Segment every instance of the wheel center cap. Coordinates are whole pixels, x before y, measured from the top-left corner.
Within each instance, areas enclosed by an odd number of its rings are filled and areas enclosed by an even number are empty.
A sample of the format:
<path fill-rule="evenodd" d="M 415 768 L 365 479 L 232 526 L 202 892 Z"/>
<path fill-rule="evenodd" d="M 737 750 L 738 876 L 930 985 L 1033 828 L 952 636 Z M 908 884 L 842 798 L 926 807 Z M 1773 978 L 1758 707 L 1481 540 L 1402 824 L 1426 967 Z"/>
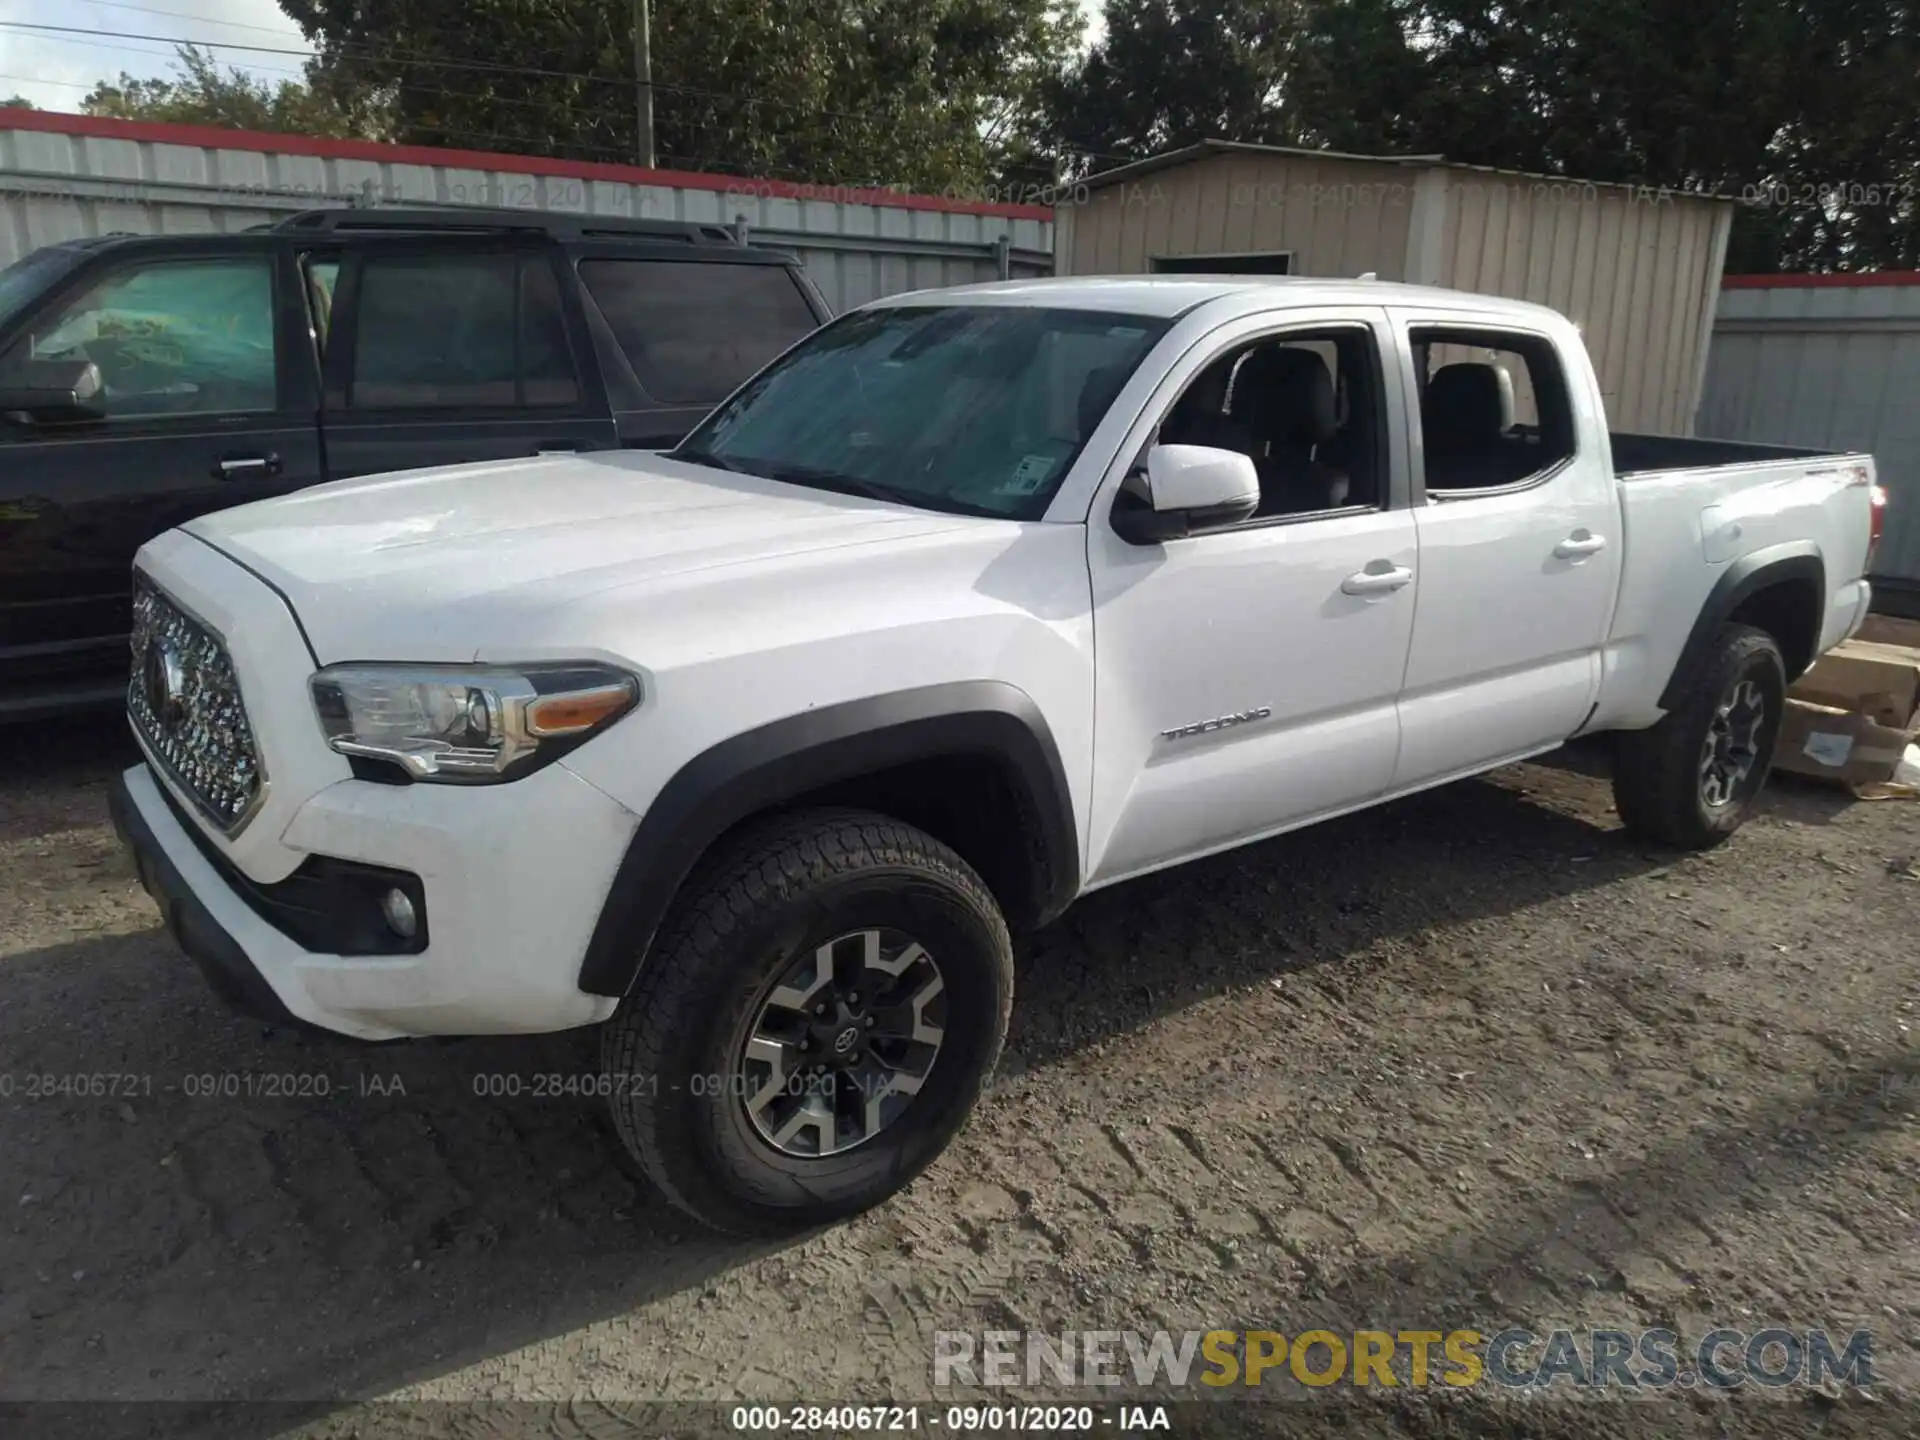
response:
<path fill-rule="evenodd" d="M 844 1056 L 852 1053 L 860 1038 L 859 1027 L 849 1026 L 838 1033 L 833 1042 L 833 1049 L 836 1054 Z"/>

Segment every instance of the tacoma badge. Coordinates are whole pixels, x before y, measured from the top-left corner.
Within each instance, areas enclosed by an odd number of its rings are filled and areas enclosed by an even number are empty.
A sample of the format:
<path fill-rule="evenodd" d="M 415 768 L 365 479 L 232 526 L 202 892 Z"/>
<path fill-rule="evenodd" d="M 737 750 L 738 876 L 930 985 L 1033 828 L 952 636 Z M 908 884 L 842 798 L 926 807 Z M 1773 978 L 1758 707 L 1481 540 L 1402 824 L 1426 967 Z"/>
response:
<path fill-rule="evenodd" d="M 1163 739 L 1177 740 L 1241 725 L 1270 717 L 1272 713 L 1270 707 L 1261 707 L 1186 726 L 1160 732 Z"/>

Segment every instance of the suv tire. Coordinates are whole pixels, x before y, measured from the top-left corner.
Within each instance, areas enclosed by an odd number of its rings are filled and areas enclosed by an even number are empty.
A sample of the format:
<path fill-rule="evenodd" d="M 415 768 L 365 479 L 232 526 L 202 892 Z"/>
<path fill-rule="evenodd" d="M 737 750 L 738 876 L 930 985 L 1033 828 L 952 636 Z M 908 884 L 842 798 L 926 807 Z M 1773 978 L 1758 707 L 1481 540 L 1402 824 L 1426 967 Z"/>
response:
<path fill-rule="evenodd" d="M 1784 711 L 1786 685 L 1784 661 L 1776 641 L 1765 632 L 1743 624 L 1727 624 L 1684 682 L 1678 704 L 1651 728 L 1617 736 L 1613 788 L 1617 807 L 1626 828 L 1640 835 L 1684 850 L 1705 850 L 1723 842 L 1747 820 L 1767 779 Z"/>
<path fill-rule="evenodd" d="M 875 813 L 838 808 L 794 813 L 753 826 L 726 843 L 690 877 L 633 989 L 602 1033 L 602 1065 L 615 1131 L 644 1174 L 676 1207 L 715 1229 L 767 1237 L 811 1228 L 867 1210 L 905 1186 L 946 1147 L 976 1102 L 1000 1054 L 1009 1019 L 1013 981 L 1010 940 L 1002 915 L 979 876 L 951 849 L 918 829 Z"/>

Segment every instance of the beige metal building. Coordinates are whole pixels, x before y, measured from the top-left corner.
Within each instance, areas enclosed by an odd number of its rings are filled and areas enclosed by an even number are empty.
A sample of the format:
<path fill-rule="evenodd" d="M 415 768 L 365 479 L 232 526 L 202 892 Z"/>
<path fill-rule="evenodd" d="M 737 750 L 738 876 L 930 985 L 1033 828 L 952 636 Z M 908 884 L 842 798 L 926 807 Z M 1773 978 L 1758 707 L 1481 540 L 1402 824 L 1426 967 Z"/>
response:
<path fill-rule="evenodd" d="M 1734 202 L 1724 197 L 1584 182 L 1448 163 L 1435 156 L 1374 157 L 1210 141 L 1091 176 L 1056 210 L 1054 270 L 1063 275 L 1207 271 L 1377 278 L 1448 287 L 1548 304 L 1580 324 L 1599 372 L 1613 428 L 1651 433 L 1690 434 L 1700 398 Z"/>

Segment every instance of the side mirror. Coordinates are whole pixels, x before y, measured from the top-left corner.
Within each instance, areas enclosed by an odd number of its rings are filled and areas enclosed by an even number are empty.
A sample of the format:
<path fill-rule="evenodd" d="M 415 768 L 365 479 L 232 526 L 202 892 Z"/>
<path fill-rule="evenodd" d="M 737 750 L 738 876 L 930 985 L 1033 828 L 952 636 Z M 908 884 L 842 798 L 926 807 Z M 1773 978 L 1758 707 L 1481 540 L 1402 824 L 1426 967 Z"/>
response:
<path fill-rule="evenodd" d="M 35 422 L 52 423 L 94 420 L 106 417 L 102 378 L 97 364 L 91 361 L 59 361 L 30 360 L 11 367 L 0 378 L 0 413 L 22 413 Z"/>
<path fill-rule="evenodd" d="M 1154 446 L 1147 454 L 1145 466 L 1128 477 L 1116 498 L 1110 518 L 1116 533 L 1129 544 L 1150 545 L 1241 524 L 1257 510 L 1260 499 L 1259 477 L 1253 461 L 1241 452 L 1211 447 L 1173 444 Z"/>

